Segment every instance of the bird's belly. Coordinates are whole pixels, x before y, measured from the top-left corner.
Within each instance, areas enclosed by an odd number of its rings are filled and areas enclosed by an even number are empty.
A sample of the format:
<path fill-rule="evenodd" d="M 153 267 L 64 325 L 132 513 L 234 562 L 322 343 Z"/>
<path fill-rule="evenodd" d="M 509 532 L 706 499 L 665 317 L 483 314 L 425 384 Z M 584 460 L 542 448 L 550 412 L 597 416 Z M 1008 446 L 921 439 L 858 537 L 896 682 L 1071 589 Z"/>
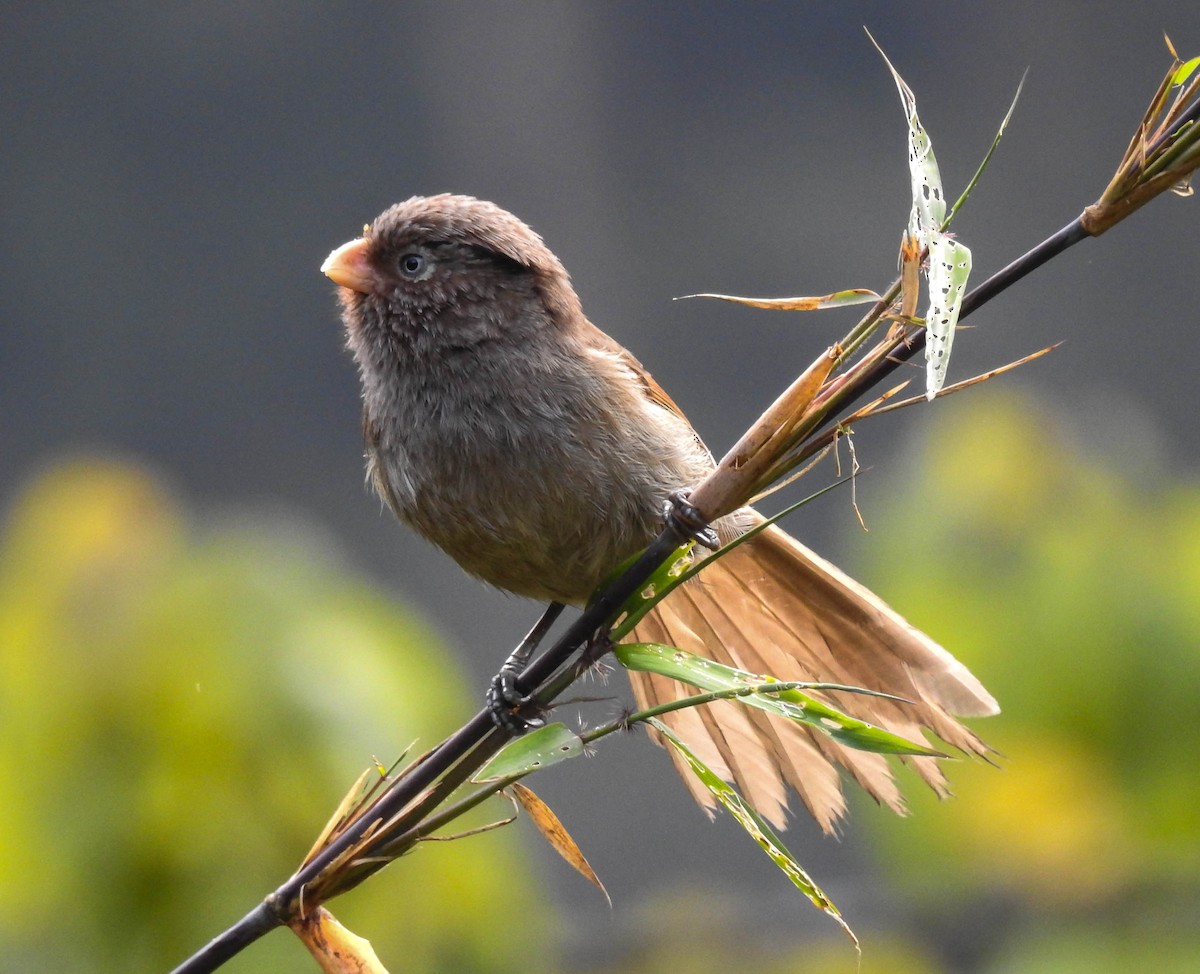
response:
<path fill-rule="evenodd" d="M 568 445 L 534 450 L 517 447 L 488 450 L 475 439 L 469 446 L 445 441 L 413 457 L 414 444 L 372 451 L 369 467 L 374 486 L 401 519 L 448 554 L 468 572 L 501 589 L 537 599 L 582 603 L 617 563 L 648 544 L 661 525 L 662 509 L 669 491 L 683 484 L 665 471 L 661 479 L 631 479 L 625 471 L 610 471 L 593 456 L 582 457 Z"/>

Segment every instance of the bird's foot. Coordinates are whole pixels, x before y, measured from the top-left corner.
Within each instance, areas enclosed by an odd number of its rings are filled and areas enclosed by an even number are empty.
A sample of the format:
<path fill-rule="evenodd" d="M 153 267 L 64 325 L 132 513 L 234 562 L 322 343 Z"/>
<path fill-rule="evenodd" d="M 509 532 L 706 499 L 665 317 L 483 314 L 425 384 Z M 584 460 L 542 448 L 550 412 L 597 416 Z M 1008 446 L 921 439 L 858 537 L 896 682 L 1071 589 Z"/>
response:
<path fill-rule="evenodd" d="M 716 532 L 705 520 L 698 509 L 689 502 L 690 490 L 674 490 L 669 496 L 665 512 L 666 521 L 683 537 L 694 541 L 711 550 L 716 550 L 721 546 Z"/>
<path fill-rule="evenodd" d="M 500 728 L 513 736 L 518 736 L 545 725 L 545 719 L 539 715 L 524 713 L 534 702 L 532 698 L 522 693 L 517 683 L 520 674 L 524 667 L 524 662 L 515 662 L 511 656 L 493 679 L 486 694 L 486 706 L 493 721 Z"/>
<path fill-rule="evenodd" d="M 552 602 L 532 629 L 510 655 L 492 680 L 486 695 L 486 707 L 494 723 L 515 737 L 544 725 L 544 718 L 539 714 L 522 713 L 535 705 L 534 700 L 522 691 L 519 685 L 520 677 L 541 640 L 564 609 L 563 603 Z"/>

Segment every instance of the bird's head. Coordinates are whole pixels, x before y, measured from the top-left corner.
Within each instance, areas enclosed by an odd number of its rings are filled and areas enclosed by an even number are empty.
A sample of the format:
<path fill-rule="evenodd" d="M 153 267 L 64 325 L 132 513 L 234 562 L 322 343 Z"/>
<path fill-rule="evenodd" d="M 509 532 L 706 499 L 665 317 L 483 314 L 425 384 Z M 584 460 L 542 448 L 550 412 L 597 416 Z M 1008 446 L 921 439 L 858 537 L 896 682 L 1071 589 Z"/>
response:
<path fill-rule="evenodd" d="M 564 321 L 579 313 L 579 304 L 562 265 L 530 227 L 495 204 L 466 196 L 446 194 L 428 197 L 413 197 L 384 211 L 356 238 L 333 250 L 320 269 L 340 286 L 340 297 L 352 345 L 359 330 L 369 341 L 379 329 L 401 332 L 437 331 L 445 338 L 461 330 L 463 340 L 476 340 L 533 317 Z"/>

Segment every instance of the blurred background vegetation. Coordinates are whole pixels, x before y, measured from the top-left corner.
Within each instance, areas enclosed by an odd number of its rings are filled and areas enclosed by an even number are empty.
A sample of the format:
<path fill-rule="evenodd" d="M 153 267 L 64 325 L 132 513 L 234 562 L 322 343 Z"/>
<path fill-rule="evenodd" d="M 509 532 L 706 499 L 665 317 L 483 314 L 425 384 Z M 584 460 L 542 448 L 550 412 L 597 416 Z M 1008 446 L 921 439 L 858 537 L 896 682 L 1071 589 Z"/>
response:
<path fill-rule="evenodd" d="M 165 971 L 289 876 L 373 750 L 388 765 L 414 740 L 430 746 L 469 716 L 462 678 L 426 626 L 343 564 L 300 522 L 200 521 L 143 469 L 111 461 L 78 459 L 52 467 L 30 482 L 8 511 L 0 553 L 0 940 L 5 969 L 16 971 Z M 401 970 L 522 970 L 521 950 L 541 929 L 527 868 L 506 835 L 418 850 L 399 869 L 368 884 L 341 916 L 366 931 Z M 312 961 L 286 933 L 231 964 L 229 970 L 305 969 Z"/>
<path fill-rule="evenodd" d="M 904 899 L 921 904 L 921 925 L 940 932 L 959 970 L 1072 972 L 1130 970 L 1145 962 L 1160 970 L 1190 970 L 1200 958 L 1200 783 L 1195 760 L 1200 724 L 1194 703 L 1200 684 L 1200 484 L 1166 477 L 1139 452 L 1084 440 L 1055 419 L 1053 405 L 990 390 L 946 405 L 909 458 L 912 485 L 879 514 L 890 524 L 876 545 L 865 545 L 880 589 L 896 604 L 911 606 L 910 621 L 930 628 L 987 677 L 1005 712 L 978 727 L 999 753 L 1000 771 L 966 762 L 951 770 L 957 796 L 948 814 L 937 814 L 932 798 L 914 789 L 911 819 L 871 818 L 885 870 Z"/>
<path fill-rule="evenodd" d="M 909 203 L 902 112 L 886 70 L 861 31 L 867 24 L 915 91 L 950 193 L 973 173 L 1026 67 L 1030 76 L 1003 144 L 954 228 L 974 252 L 977 281 L 1071 218 L 1103 188 L 1166 65 L 1164 28 L 1185 58 L 1200 51 L 1195 14 L 1177 0 L 935 5 L 593 3 L 132 2 L 117 5 L 9 4 L 0 9 L 0 236 L 0 750 L 0 970 L 162 972 L 288 876 L 361 768 L 433 740 L 478 704 L 487 677 L 532 621 L 537 607 L 480 586 L 381 512 L 363 488 L 357 385 L 320 260 L 387 205 L 413 194 L 457 190 L 493 199 L 530 221 L 569 268 L 590 317 L 638 355 L 718 452 L 846 324 L 670 298 L 687 293 L 814 294 L 889 281 Z M 864 938 L 863 971 L 951 974 L 1197 969 L 1197 545 L 1200 426 L 1195 421 L 1196 202 L 1169 197 L 1066 255 L 978 314 L 956 344 L 952 381 L 1064 338 L 1060 351 L 984 389 L 857 430 L 863 536 L 843 490 L 794 515 L 788 529 L 878 590 L 970 664 L 1006 708 L 976 728 L 1003 752 L 1002 771 L 958 761 L 949 771 L 958 798 L 939 805 L 908 784 L 914 814 L 901 822 L 861 801 L 836 843 L 798 817 L 787 839 Z M 663 754 L 631 734 L 532 782 L 583 846 L 614 899 L 613 910 L 523 827 L 420 850 L 333 906 L 340 919 L 374 941 L 393 970 L 661 971 L 859 969 L 848 944 L 727 821 L 708 822 L 685 797 Z M 313 969 L 290 935 L 274 933 L 229 966 L 236 973 Z M 623 696 L 622 678 L 583 691 Z"/>

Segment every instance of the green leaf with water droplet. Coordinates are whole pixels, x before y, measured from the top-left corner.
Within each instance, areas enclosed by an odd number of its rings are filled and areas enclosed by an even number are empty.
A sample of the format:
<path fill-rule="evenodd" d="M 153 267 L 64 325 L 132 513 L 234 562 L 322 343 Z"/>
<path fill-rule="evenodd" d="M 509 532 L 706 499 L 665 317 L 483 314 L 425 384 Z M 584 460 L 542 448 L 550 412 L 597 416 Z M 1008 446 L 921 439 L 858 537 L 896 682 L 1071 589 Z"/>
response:
<path fill-rule="evenodd" d="M 612 630 L 612 638 L 618 640 L 627 635 L 646 614 L 680 582 L 683 576 L 694 564 L 693 543 L 689 542 L 676 550 L 674 555 L 656 569 L 639 591 L 630 596 L 622 607 L 622 614 Z M 598 588 L 598 592 L 604 590 L 610 582 L 621 574 L 639 557 L 639 553 L 617 567 Z"/>
<path fill-rule="evenodd" d="M 562 723 L 552 723 L 512 741 L 496 754 L 472 779 L 479 784 L 527 774 L 577 756 L 583 753 L 583 743 L 579 737 Z"/>

